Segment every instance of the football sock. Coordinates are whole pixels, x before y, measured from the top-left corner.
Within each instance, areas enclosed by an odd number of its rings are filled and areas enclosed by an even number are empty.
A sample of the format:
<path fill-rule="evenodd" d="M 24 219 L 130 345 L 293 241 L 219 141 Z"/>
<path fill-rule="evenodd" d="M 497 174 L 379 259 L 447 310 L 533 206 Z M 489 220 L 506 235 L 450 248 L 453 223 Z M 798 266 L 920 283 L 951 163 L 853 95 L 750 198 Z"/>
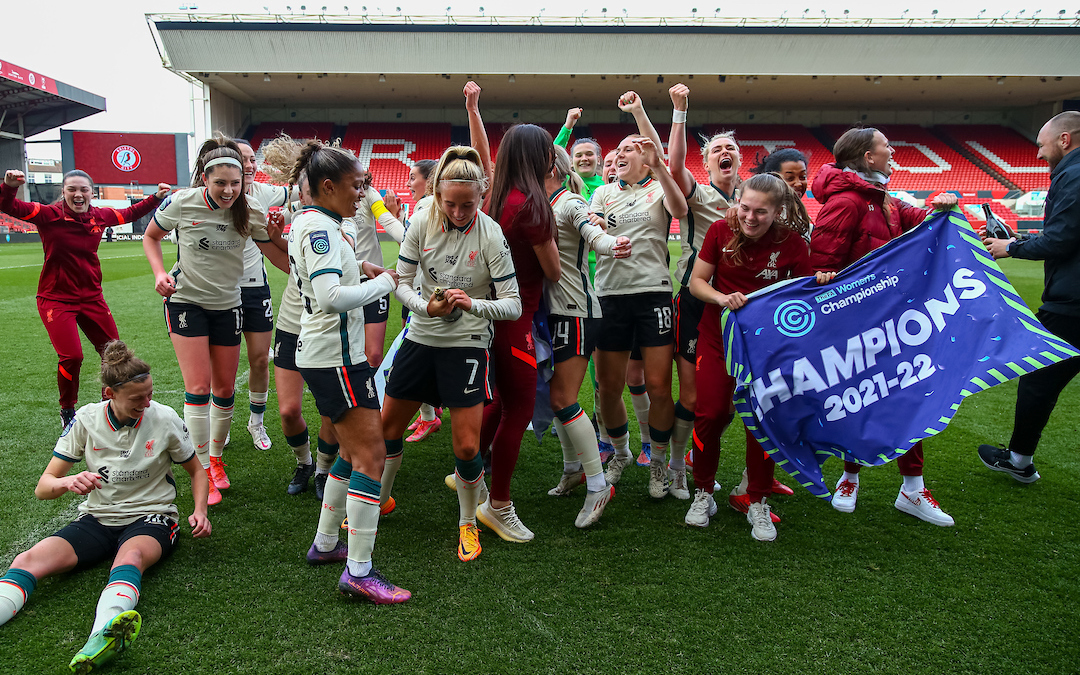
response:
<path fill-rule="evenodd" d="M 681 401 L 675 401 L 675 419 L 671 438 L 669 468 L 677 470 L 685 468 L 685 455 L 687 443 L 693 431 L 695 414 L 682 405 Z"/>
<path fill-rule="evenodd" d="M 371 569 L 371 556 L 375 541 L 380 514 L 379 497 L 381 490 L 380 482 L 357 471 L 353 471 L 349 479 L 346 509 L 349 522 L 348 533 L 348 566 L 350 574 L 354 576 L 365 576 Z"/>
<path fill-rule="evenodd" d="M 617 456 L 626 457 L 632 456 L 629 449 L 629 444 L 628 423 L 624 423 L 620 427 L 607 429 L 611 444 L 615 447 Z"/>
<path fill-rule="evenodd" d="M 908 494 L 914 494 L 924 489 L 924 483 L 923 476 L 919 475 L 920 476 L 902 476 L 903 480 L 903 491 Z"/>
<path fill-rule="evenodd" d="M 459 504 L 459 527 L 468 524 L 476 524 L 475 514 L 478 504 L 478 491 L 483 481 L 484 475 L 483 460 L 478 452 L 471 460 L 455 459 L 455 479 L 457 487 L 457 493 Z"/>
<path fill-rule="evenodd" d="M 384 441 L 386 449 L 386 457 L 382 474 L 380 498 L 380 503 L 385 504 L 390 498 L 394 482 L 401 465 L 403 457 L 403 442 L 401 438 Z"/>
<path fill-rule="evenodd" d="M 859 481 L 859 473 L 853 473 L 845 471 L 843 476 L 843 480 L 848 481 L 854 484 L 858 485 Z"/>
<path fill-rule="evenodd" d="M 573 446 L 572 442 L 562 424 L 557 421 L 552 423 L 552 427 L 559 439 L 563 457 L 564 473 L 572 473 L 581 470 L 581 465 L 577 453 Z"/>
<path fill-rule="evenodd" d="M 204 468 L 209 468 L 210 414 L 210 394 L 200 395 L 185 392 L 184 421 L 191 435 L 191 439 L 200 462 Z"/>
<path fill-rule="evenodd" d="M 15 616 L 25 604 L 31 594 L 36 587 L 37 579 L 30 573 L 20 568 L 10 568 L 4 576 L 0 578 L 0 626 Z"/>
<path fill-rule="evenodd" d="M 316 474 L 325 474 L 329 473 L 334 462 L 338 455 L 340 445 L 336 443 L 331 444 L 325 441 L 321 438 L 318 438 L 317 443 Z"/>
<path fill-rule="evenodd" d="M 575 458 L 580 461 L 587 478 L 603 474 L 603 468 L 599 455 L 598 444 L 590 422 L 578 404 L 574 403 L 570 406 L 556 412 L 562 431 L 568 436 L 575 451 Z M 564 451 L 564 463 L 567 458 Z"/>
<path fill-rule="evenodd" d="M 1024 469 L 1033 463 L 1033 455 L 1022 455 L 1018 453 L 1010 451 L 1011 458 L 1010 461 L 1013 465 L 1015 467 L 1019 469 Z"/>
<path fill-rule="evenodd" d="M 96 610 L 95 619 L 91 634 L 98 632 L 111 620 L 122 612 L 133 609 L 138 603 L 141 587 L 141 573 L 135 565 L 120 565 L 111 570 L 108 583 L 100 595 Z"/>
<path fill-rule="evenodd" d="M 649 426 L 649 435 L 652 440 L 652 444 L 651 457 L 653 462 L 664 463 L 666 453 L 672 433 L 672 428 L 661 430 Z"/>
<path fill-rule="evenodd" d="M 264 415 L 268 396 L 268 392 L 259 392 L 249 391 L 249 405 L 250 413 L 248 426 L 262 425 L 264 422 Z"/>
<path fill-rule="evenodd" d="M 420 405 L 420 419 L 424 422 L 432 422 L 436 417 L 434 407 L 425 403 Z"/>
<path fill-rule="evenodd" d="M 342 518 L 342 512 L 346 510 L 346 502 L 349 483 L 351 478 L 352 466 L 338 456 L 332 468 L 324 490 L 324 498 L 319 518 L 315 543 L 317 550 L 324 552 L 330 551 L 338 544 L 338 532 Z"/>
<path fill-rule="evenodd" d="M 631 399 L 635 414 L 638 424 L 642 443 L 651 443 L 652 439 L 649 435 L 648 417 L 651 403 L 645 385 L 628 386 L 631 393 Z"/>
<path fill-rule="evenodd" d="M 232 421 L 235 396 L 221 397 L 212 394 L 209 417 L 210 435 L 210 456 L 220 458 L 223 453 L 225 442 L 228 436 Z"/>
<path fill-rule="evenodd" d="M 310 465 L 312 460 L 310 449 L 309 433 L 307 427 L 301 432 L 292 436 L 286 436 L 286 440 L 293 452 L 298 463 L 304 465 Z"/>

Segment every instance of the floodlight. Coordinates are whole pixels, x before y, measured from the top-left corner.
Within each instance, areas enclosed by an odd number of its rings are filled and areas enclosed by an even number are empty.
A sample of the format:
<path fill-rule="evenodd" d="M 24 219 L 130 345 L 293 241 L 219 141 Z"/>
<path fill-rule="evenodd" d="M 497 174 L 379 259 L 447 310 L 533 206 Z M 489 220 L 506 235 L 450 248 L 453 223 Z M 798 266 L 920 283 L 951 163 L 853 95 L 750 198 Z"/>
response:
<path fill-rule="evenodd" d="M 379 83 L 384 83 L 386 82 L 386 78 L 385 74 L 380 74 L 378 78 Z"/>

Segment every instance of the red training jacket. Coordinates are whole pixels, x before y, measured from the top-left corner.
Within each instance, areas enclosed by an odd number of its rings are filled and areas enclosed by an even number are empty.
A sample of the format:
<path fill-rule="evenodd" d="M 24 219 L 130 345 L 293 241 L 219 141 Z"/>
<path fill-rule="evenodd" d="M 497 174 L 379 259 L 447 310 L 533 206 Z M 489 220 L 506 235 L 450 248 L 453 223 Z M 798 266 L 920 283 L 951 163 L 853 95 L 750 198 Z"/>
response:
<path fill-rule="evenodd" d="M 37 225 L 44 249 L 44 262 L 39 280 L 37 296 L 44 299 L 72 303 L 93 299 L 102 295 L 100 262 L 97 253 L 104 228 L 135 221 L 155 209 L 160 202 L 155 196 L 151 196 L 132 206 L 121 210 L 91 206 L 86 213 L 78 214 L 71 211 L 64 202 L 52 205 L 21 201 L 15 198 L 16 190 L 4 183 L 0 185 L 0 211 L 14 217 Z"/>
<path fill-rule="evenodd" d="M 884 187 L 868 182 L 855 173 L 843 170 L 830 163 L 820 169 L 813 182 L 812 189 L 815 198 L 824 205 L 819 212 L 811 236 L 811 263 L 815 271 L 839 271 L 868 253 L 921 223 L 929 211 L 914 207 L 888 195 Z"/>

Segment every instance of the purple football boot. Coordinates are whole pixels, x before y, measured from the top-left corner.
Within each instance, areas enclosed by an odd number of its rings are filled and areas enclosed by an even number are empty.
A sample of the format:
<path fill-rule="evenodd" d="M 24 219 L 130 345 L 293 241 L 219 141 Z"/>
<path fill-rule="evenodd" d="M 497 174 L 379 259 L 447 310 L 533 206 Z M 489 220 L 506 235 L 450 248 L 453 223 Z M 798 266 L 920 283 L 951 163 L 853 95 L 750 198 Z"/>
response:
<path fill-rule="evenodd" d="M 332 550 L 325 552 L 319 551 L 313 543 L 306 556 L 307 562 L 311 565 L 321 565 L 333 563 L 341 563 L 347 561 L 348 547 L 344 541 L 339 541 Z"/>
<path fill-rule="evenodd" d="M 345 594 L 366 599 L 376 604 L 390 604 L 403 603 L 411 598 L 411 592 L 396 586 L 388 581 L 373 566 L 367 575 L 360 577 L 351 576 L 346 566 L 339 580 L 339 590 Z"/>

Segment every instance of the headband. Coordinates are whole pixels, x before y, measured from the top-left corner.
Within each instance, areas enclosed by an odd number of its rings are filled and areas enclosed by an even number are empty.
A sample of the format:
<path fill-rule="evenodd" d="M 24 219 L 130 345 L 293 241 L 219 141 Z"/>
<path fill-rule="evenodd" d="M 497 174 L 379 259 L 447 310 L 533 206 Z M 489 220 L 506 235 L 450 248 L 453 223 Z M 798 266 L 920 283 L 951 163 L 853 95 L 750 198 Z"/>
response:
<path fill-rule="evenodd" d="M 216 165 L 225 164 L 232 165 L 242 170 L 243 168 L 240 162 L 233 158 L 227 157 L 221 157 L 208 161 L 203 168 L 204 175 L 208 169 Z"/>
<path fill-rule="evenodd" d="M 125 384 L 135 381 L 139 380 L 144 379 L 150 375 L 149 371 L 134 375 L 133 377 L 127 379 L 108 386 L 115 390 L 119 387 Z"/>

